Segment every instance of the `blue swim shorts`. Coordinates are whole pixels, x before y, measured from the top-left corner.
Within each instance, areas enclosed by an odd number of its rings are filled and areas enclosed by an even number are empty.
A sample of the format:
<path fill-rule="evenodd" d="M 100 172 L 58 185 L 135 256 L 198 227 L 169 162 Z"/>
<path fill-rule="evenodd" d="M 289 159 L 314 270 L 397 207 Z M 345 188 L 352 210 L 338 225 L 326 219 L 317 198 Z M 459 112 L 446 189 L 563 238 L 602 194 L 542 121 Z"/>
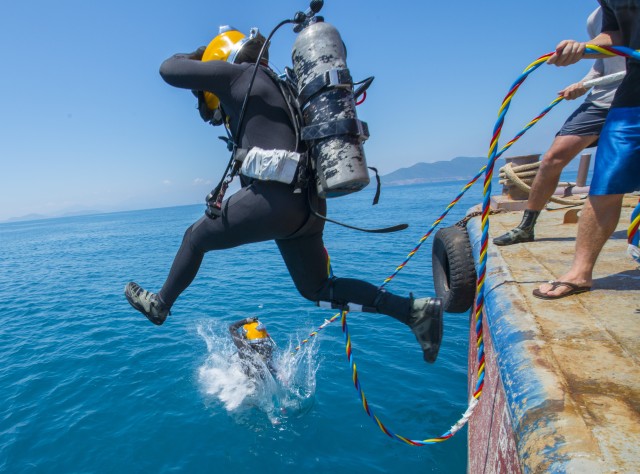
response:
<path fill-rule="evenodd" d="M 622 194 L 640 190 L 640 107 L 620 107 L 610 109 L 609 113 L 599 140 L 599 144 L 596 154 L 593 177 L 590 187 L 590 195 Z"/>

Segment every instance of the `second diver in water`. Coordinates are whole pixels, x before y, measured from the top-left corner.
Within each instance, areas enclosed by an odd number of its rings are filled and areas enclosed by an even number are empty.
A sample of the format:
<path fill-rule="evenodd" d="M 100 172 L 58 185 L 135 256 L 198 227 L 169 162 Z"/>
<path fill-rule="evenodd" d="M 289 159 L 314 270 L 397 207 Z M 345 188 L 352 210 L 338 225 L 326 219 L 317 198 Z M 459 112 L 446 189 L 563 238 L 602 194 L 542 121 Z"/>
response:
<path fill-rule="evenodd" d="M 249 376 L 263 373 L 263 367 L 266 367 L 272 376 L 276 377 L 277 373 L 273 360 L 275 344 L 268 333 L 264 324 L 258 321 L 258 318 L 250 317 L 235 322 L 230 325 L 229 329 L 232 340 L 238 351 L 238 355 L 245 371 Z"/>

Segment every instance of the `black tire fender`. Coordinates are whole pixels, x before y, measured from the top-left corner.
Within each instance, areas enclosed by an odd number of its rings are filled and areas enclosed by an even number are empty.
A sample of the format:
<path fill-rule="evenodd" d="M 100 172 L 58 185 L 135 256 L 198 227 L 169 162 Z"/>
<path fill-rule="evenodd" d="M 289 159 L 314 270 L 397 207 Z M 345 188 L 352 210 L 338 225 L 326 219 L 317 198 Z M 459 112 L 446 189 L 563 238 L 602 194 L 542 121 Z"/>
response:
<path fill-rule="evenodd" d="M 432 250 L 432 271 L 436 295 L 442 298 L 445 311 L 451 313 L 464 313 L 472 307 L 475 298 L 476 282 L 476 273 L 472 249 L 466 229 L 459 226 L 453 226 L 440 229 L 435 235 Z"/>

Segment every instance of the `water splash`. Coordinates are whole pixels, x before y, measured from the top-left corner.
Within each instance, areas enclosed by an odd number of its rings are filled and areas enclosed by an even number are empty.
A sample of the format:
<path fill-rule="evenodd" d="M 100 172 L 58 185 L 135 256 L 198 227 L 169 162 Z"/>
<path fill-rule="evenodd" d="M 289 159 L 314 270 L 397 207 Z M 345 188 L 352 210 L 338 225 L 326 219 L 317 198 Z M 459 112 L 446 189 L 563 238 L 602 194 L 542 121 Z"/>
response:
<path fill-rule="evenodd" d="M 203 394 L 209 399 L 218 402 L 228 412 L 241 417 L 245 411 L 257 410 L 265 414 L 272 425 L 282 425 L 289 418 L 302 416 L 310 410 L 313 404 L 316 387 L 316 374 L 319 367 L 315 342 L 305 345 L 303 349 L 293 355 L 292 350 L 299 343 L 290 339 L 286 349 L 276 349 L 273 358 L 273 366 L 277 369 L 274 377 L 260 359 L 253 361 L 258 368 L 258 374 L 248 375 L 245 370 L 225 327 L 211 322 L 202 322 L 197 325 L 197 333 L 205 342 L 207 349 L 206 358 L 197 371 L 198 379 Z"/>

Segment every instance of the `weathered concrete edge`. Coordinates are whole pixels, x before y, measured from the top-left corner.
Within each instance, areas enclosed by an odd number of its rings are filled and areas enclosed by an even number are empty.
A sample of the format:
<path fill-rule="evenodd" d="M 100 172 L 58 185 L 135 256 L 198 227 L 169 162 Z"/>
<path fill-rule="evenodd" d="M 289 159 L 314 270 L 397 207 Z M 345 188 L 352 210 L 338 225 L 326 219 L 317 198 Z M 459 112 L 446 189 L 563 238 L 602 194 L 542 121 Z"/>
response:
<path fill-rule="evenodd" d="M 542 360 L 541 354 L 544 350 L 544 343 L 534 319 L 522 302 L 522 296 L 506 264 L 499 253 L 490 244 L 485 279 L 485 312 L 488 326 L 483 329 L 490 332 L 498 365 L 499 376 L 503 386 L 522 467 L 525 472 L 539 471 L 543 467 L 545 472 L 566 472 L 571 459 L 563 448 L 565 441 L 556 428 L 557 414 L 562 411 L 564 401 L 557 388 L 559 384 L 557 376 Z M 468 222 L 467 228 L 477 269 L 480 256 L 481 240 L 480 217 L 475 217 Z M 544 445 L 540 445 L 541 438 L 545 440 Z"/>

